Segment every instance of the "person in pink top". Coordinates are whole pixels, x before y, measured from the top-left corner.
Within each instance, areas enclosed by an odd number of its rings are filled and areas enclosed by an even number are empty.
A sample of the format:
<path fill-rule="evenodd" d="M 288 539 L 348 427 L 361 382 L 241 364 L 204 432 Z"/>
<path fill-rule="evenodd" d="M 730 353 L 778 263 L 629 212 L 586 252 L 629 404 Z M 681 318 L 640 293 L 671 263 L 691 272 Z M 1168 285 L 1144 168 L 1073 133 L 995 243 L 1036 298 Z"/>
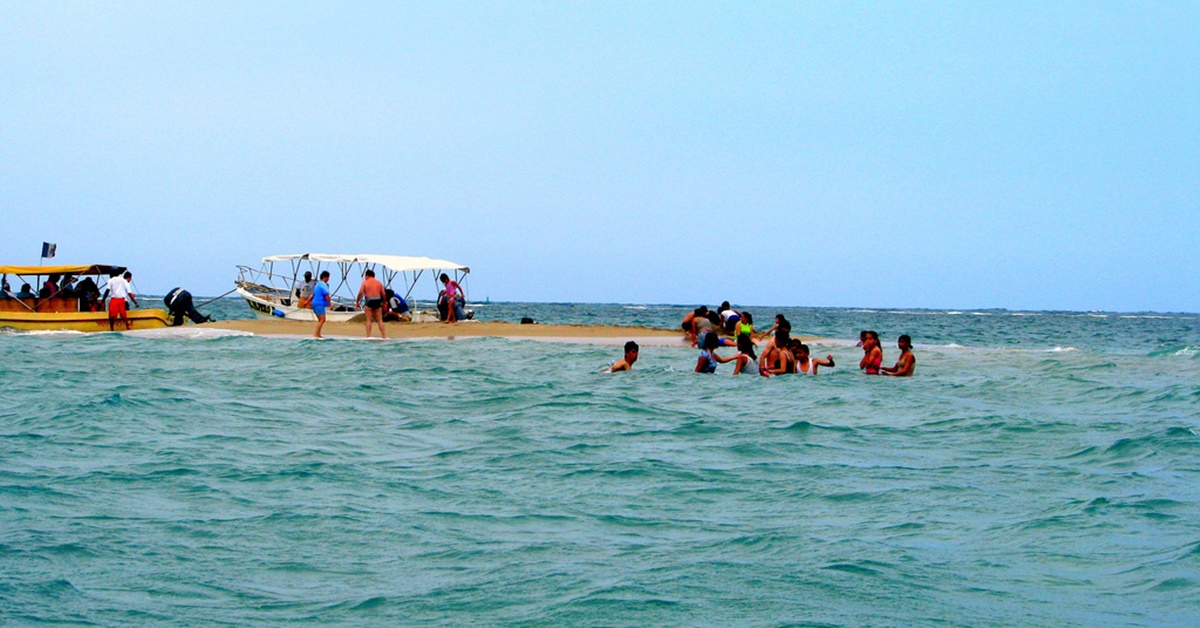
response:
<path fill-rule="evenodd" d="M 444 293 L 447 304 L 446 323 L 455 323 L 458 319 L 455 305 L 463 299 L 463 293 L 460 285 L 455 281 L 450 279 L 447 274 L 442 273 L 439 279 L 445 285 Z"/>
<path fill-rule="evenodd" d="M 371 338 L 372 323 L 377 322 L 382 338 L 387 338 L 382 317 L 386 295 L 386 290 L 382 283 L 375 278 L 374 270 L 367 269 L 364 274 L 364 279 L 357 294 L 355 304 L 356 308 L 365 299 L 363 306 L 366 320 L 366 337 Z"/>

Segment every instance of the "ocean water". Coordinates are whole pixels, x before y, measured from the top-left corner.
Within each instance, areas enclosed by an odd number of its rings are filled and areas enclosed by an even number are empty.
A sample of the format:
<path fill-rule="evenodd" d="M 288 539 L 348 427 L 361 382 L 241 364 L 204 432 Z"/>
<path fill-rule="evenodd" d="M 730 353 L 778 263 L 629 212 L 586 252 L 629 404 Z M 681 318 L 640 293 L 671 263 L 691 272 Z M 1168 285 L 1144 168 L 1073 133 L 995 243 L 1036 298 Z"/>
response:
<path fill-rule="evenodd" d="M 597 372 L 620 356 L 620 347 L 496 339 L 372 342 L 186 333 L 171 338 L 128 334 L 0 334 L 0 625 L 236 625 L 308 623 L 344 625 L 925 625 L 1000 626 L 1195 625 L 1200 622 L 1200 316 L 1058 312 L 849 310 L 783 308 L 798 334 L 820 336 L 813 354 L 833 353 L 839 366 L 816 377 L 731 377 L 728 364 L 711 376 L 694 374 L 695 350 L 645 346 L 633 372 L 606 376 Z M 505 303 L 478 306 L 481 319 L 674 326 L 690 307 Z M 897 334 L 913 335 L 918 363 L 913 379 L 873 378 L 858 373 L 857 331 L 876 328 L 885 340 L 885 364 L 895 361 Z M 224 319 L 250 316 L 243 303 L 226 299 L 204 309 Z M 777 308 L 751 308 L 763 329 Z"/>

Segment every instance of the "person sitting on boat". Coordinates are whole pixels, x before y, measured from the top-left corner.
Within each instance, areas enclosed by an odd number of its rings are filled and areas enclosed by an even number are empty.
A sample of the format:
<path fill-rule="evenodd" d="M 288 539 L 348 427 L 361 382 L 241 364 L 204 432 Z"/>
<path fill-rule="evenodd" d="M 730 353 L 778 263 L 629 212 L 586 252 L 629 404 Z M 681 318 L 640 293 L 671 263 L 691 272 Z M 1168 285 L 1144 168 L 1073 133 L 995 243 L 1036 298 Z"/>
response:
<path fill-rule="evenodd" d="M 51 274 L 39 292 L 39 298 L 45 299 L 55 297 L 59 291 L 58 281 L 60 277 L 56 274 Z"/>
<path fill-rule="evenodd" d="M 11 291 L 11 287 L 7 279 L 7 275 L 5 273 L 0 280 L 0 299 L 12 298 Z"/>
<path fill-rule="evenodd" d="M 304 282 L 298 289 L 298 300 L 297 298 L 298 307 L 305 308 L 312 308 L 311 304 L 313 291 L 316 286 L 317 282 L 314 278 L 311 271 L 304 272 Z"/>
<path fill-rule="evenodd" d="M 389 288 L 385 291 L 387 296 L 383 318 L 387 322 L 406 322 L 411 320 L 410 309 L 405 300 L 393 290 Z"/>
<path fill-rule="evenodd" d="M 75 293 L 80 300 L 80 311 L 87 311 L 94 312 L 99 310 L 99 303 L 100 291 L 94 280 L 90 277 L 86 277 L 75 284 Z"/>
<path fill-rule="evenodd" d="M 465 312 L 463 308 L 463 301 L 465 301 L 465 295 L 460 285 L 455 281 L 450 279 L 446 273 L 442 273 L 439 278 L 446 288 L 442 292 L 446 300 L 446 311 L 445 322 L 449 323 L 453 323 L 466 318 Z"/>
<path fill-rule="evenodd" d="M 16 296 L 16 298 L 21 299 L 34 299 L 38 296 L 33 293 L 31 285 L 27 283 L 24 283 L 20 291 Z"/>
<path fill-rule="evenodd" d="M 75 281 L 71 274 L 64 275 L 59 283 L 59 291 L 58 296 L 62 298 L 72 298 L 76 296 Z"/>

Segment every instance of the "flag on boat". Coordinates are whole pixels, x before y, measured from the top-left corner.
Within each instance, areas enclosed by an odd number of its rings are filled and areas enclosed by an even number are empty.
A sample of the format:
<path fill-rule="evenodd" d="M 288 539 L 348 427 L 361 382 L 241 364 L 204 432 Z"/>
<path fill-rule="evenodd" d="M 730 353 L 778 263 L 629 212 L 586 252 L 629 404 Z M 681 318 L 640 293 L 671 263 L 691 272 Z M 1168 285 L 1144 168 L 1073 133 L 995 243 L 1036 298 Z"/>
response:
<path fill-rule="evenodd" d="M 41 258 L 51 258 L 55 257 L 57 245 L 55 243 L 51 243 L 43 242 L 42 249 Z"/>

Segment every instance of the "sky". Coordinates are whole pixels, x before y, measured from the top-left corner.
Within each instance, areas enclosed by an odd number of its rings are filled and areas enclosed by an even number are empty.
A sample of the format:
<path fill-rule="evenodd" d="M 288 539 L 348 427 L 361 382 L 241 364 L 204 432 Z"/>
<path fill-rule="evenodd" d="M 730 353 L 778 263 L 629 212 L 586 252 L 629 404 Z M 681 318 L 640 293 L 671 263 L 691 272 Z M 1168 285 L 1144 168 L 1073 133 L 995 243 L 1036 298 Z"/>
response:
<path fill-rule="evenodd" d="M 232 289 L 237 265 L 257 265 L 263 256 L 303 252 L 421 254 L 471 265 L 469 295 L 475 300 L 869 307 L 1200 312 L 1200 3 L 1180 2 L 350 2 L 0 2 L 0 264 L 37 264 L 42 241 L 58 243 L 56 262 L 128 264 L 146 294 L 179 286 L 210 297 Z"/>

